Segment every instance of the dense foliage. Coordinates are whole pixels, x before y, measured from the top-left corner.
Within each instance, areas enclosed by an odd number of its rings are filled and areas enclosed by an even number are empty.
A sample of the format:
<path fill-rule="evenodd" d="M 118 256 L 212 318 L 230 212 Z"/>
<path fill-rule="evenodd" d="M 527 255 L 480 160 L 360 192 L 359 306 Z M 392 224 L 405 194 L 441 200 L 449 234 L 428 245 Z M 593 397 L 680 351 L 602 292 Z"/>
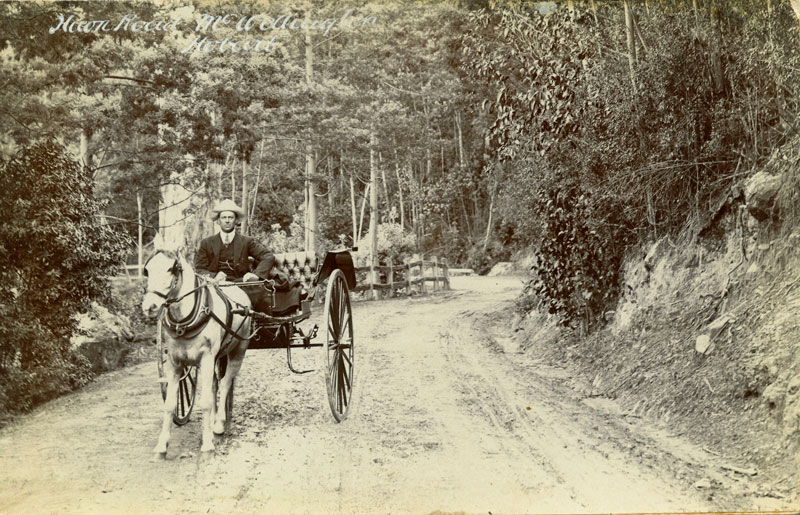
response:
<path fill-rule="evenodd" d="M 571 10 L 563 9 L 544 14 L 533 5 L 473 13 L 471 23 L 482 30 L 465 35 L 466 68 L 474 79 L 484 81 L 490 92 L 485 101 L 491 116 L 488 130 L 493 176 L 506 187 L 501 190 L 502 222 L 510 227 L 518 244 L 536 246 L 537 260 L 527 292 L 545 301 L 552 311 L 564 315 L 566 321 L 588 324 L 617 299 L 618 276 L 622 259 L 632 246 L 653 237 L 685 231 L 696 234 L 731 187 L 758 166 L 797 130 L 797 102 L 800 97 L 800 44 L 795 17 L 787 4 L 776 3 L 770 12 L 755 3 L 741 2 L 729 9 L 699 9 L 676 2 L 663 2 L 660 10 L 631 2 L 631 29 L 626 29 L 625 11 L 620 4 L 598 2 Z"/>
<path fill-rule="evenodd" d="M 91 172 L 68 157 L 63 148 L 53 143 L 41 143 L 22 149 L 16 156 L 0 165 L 0 209 L 6 218 L 0 229 L 0 370 L 4 379 L 0 387 L 0 412 L 25 409 L 38 402 L 85 383 L 88 379 L 87 363 L 70 349 L 69 339 L 75 328 L 74 315 L 86 309 L 93 300 L 107 300 L 109 292 L 108 277 L 121 263 L 128 244 L 127 238 L 102 223 L 101 206 L 93 197 Z"/>
<path fill-rule="evenodd" d="M 250 214 L 245 230 L 279 251 L 358 245 L 366 253 L 372 227 L 379 259 L 431 253 L 483 273 L 518 249 L 535 249 L 536 259 L 523 309 L 541 302 L 567 322 L 589 326 L 617 299 L 621 261 L 634 246 L 652 238 L 684 231 L 692 235 L 704 226 L 719 198 L 797 135 L 800 88 L 800 46 L 797 18 L 786 1 L 651 1 L 497 2 L 493 1 L 387 2 L 359 0 L 345 4 L 315 0 L 299 4 L 293 1 L 218 3 L 102 2 L 8 2 L 0 5 L 0 68 L 4 73 L 4 105 L 0 107 L 0 155 L 9 156 L 3 178 L 3 210 L 11 221 L 3 230 L 3 340 L 0 364 L 16 384 L 28 384 L 25 403 L 50 395 L 49 386 L 81 381 L 66 344 L 74 312 L 105 293 L 102 277 L 119 260 L 123 239 L 98 222 L 100 213 L 118 231 L 150 241 L 157 227 L 185 229 L 189 247 L 212 230 L 207 207 L 230 196 Z M 360 21 L 349 27 L 341 22 L 328 32 L 308 30 L 242 31 L 233 23 L 198 30 L 197 20 L 226 15 Z M 132 12 L 147 20 L 184 20 L 172 31 L 47 32 L 59 15 L 84 20 L 118 20 Z M 196 37 L 266 40 L 277 37 L 269 51 L 186 51 Z M 166 190 L 174 185 L 187 196 L 187 207 L 167 216 Z M 79 170 L 53 145 L 30 145 L 52 137 L 87 166 Z M 69 369 L 76 381 L 52 379 Z"/>

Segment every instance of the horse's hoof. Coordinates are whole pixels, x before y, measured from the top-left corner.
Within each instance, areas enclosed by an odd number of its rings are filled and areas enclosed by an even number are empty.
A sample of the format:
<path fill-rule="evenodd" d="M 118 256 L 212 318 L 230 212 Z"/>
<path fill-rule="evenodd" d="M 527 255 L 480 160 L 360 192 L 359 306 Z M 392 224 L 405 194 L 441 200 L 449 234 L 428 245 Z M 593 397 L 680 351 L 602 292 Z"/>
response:
<path fill-rule="evenodd" d="M 220 436 L 224 434 L 225 432 L 225 424 L 220 422 L 220 423 L 215 424 L 215 425 L 212 431 L 215 435 Z"/>
<path fill-rule="evenodd" d="M 201 448 L 201 452 L 205 454 L 207 454 L 214 453 L 215 449 L 215 447 L 213 443 L 208 443 L 210 444 L 203 444 Z"/>
<path fill-rule="evenodd" d="M 156 451 L 152 457 L 150 461 L 153 462 L 165 461 L 167 455 L 166 451 L 162 452 L 160 452 Z"/>

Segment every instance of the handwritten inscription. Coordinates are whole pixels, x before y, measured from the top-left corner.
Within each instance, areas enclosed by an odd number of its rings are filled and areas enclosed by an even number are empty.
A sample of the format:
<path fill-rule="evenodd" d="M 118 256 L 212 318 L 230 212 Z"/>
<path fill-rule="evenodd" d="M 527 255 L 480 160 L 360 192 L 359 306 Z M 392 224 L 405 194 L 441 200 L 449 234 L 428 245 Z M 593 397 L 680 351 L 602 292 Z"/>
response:
<path fill-rule="evenodd" d="M 55 26 L 48 28 L 51 35 L 61 30 L 66 33 L 90 33 L 127 31 L 134 32 L 143 32 L 166 31 L 173 30 L 181 20 L 180 18 L 173 20 L 152 20 L 148 21 L 140 20 L 137 21 L 138 16 L 134 14 L 125 15 L 119 22 L 115 24 L 109 20 L 82 20 L 78 19 L 73 15 L 66 17 L 59 13 L 57 22 Z"/>
<path fill-rule="evenodd" d="M 185 21 L 194 24 L 185 28 L 184 32 L 199 34 L 195 37 L 190 36 L 181 53 L 194 52 L 268 52 L 275 49 L 282 32 L 289 31 L 314 31 L 326 36 L 333 30 L 356 30 L 377 26 L 376 16 L 357 16 L 353 14 L 353 9 L 349 9 L 339 17 L 322 19 L 307 19 L 290 14 L 284 14 L 274 17 L 262 14 L 242 15 L 225 14 L 219 15 L 200 13 L 188 21 L 182 18 L 145 20 L 134 14 L 127 14 L 116 22 L 109 19 L 95 20 L 85 20 L 73 15 L 58 14 L 54 25 L 48 28 L 49 34 L 63 33 L 72 34 L 98 34 L 114 32 L 166 32 L 181 29 L 180 24 Z M 204 34 L 224 31 L 237 33 L 262 32 L 266 38 L 238 39 L 227 34 L 223 38 L 215 39 Z"/>

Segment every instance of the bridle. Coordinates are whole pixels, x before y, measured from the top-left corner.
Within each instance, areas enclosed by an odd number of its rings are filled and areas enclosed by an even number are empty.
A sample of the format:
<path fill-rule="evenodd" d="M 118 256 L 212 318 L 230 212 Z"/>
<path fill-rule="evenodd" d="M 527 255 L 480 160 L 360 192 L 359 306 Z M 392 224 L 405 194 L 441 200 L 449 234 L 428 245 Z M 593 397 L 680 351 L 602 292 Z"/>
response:
<path fill-rule="evenodd" d="M 172 265 L 167 271 L 173 276 L 169 287 L 166 294 L 156 290 L 149 290 L 149 292 L 166 300 L 162 307 L 177 301 L 177 294 L 179 290 L 179 279 L 182 275 L 183 269 L 181 265 L 179 256 L 171 251 L 165 250 L 158 250 L 146 261 L 143 267 L 143 275 L 148 278 L 147 265 L 157 254 L 163 254 L 169 258 L 175 259 Z"/>
<path fill-rule="evenodd" d="M 159 253 L 175 260 L 168 270 L 172 277 L 169 287 L 166 293 L 154 290 L 147 291 L 165 300 L 159 307 L 157 317 L 161 318 L 167 331 L 172 335 L 187 338 L 192 337 L 204 328 L 211 317 L 219 324 L 226 333 L 239 340 L 249 339 L 252 335 L 245 338 L 238 335 L 238 328 L 234 332 L 231 325 L 233 312 L 229 300 L 222 292 L 219 287 L 215 286 L 216 291 L 225 304 L 227 319 L 224 323 L 212 310 L 208 284 L 198 284 L 197 275 L 195 279 L 195 285 L 190 291 L 178 297 L 182 282 L 182 273 L 183 269 L 180 258 L 176 253 L 162 249 L 154 253 L 147 261 L 144 266 L 144 276 L 148 276 L 146 265 Z M 174 318 L 168 307 L 173 304 L 199 291 L 195 298 L 194 305 L 191 311 L 185 318 L 178 320 Z M 238 327 L 242 327 L 247 318 L 246 315 Z"/>

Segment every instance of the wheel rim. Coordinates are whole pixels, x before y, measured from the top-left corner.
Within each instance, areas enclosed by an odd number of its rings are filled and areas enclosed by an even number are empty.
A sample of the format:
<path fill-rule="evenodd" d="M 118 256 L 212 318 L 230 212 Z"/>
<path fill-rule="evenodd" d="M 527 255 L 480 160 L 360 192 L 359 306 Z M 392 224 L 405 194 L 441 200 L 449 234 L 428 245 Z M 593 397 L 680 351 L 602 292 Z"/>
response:
<path fill-rule="evenodd" d="M 352 403 L 354 353 L 352 315 L 348 289 L 341 270 L 336 270 L 330 275 L 326 297 L 325 317 L 326 323 L 326 337 L 325 344 L 327 363 L 325 379 L 331 411 L 334 418 L 337 422 L 345 419 Z"/>
<path fill-rule="evenodd" d="M 183 367 L 181 371 L 178 388 L 178 396 L 176 406 L 173 412 L 173 420 L 176 425 L 183 425 L 188 422 L 193 408 L 195 397 L 197 381 L 197 367 L 193 366 Z M 162 400 L 166 400 L 167 387 L 167 383 L 163 381 L 166 360 L 169 359 L 168 352 L 164 341 L 162 324 L 160 318 L 157 323 L 156 331 L 159 356 L 158 363 L 158 370 L 161 388 Z"/>
<path fill-rule="evenodd" d="M 173 421 L 178 425 L 182 425 L 188 422 L 193 408 L 196 390 L 197 378 L 197 367 L 193 366 L 183 368 L 179 382 L 178 393 L 178 398 L 173 416 Z"/>

